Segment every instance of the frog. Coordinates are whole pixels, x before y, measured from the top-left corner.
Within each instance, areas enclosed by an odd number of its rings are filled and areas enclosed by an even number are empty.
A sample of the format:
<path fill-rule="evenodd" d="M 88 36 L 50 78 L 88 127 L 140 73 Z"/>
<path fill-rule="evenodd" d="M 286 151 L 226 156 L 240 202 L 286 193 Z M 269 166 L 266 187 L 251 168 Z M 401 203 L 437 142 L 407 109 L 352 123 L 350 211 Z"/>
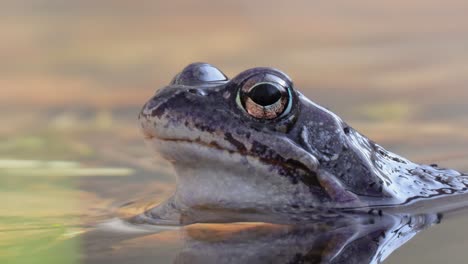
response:
<path fill-rule="evenodd" d="M 356 211 L 362 210 L 382 214 L 382 210 L 391 210 L 413 204 L 418 201 L 431 201 L 437 198 L 458 196 L 468 193 L 468 175 L 452 169 L 442 168 L 435 164 L 418 164 L 385 149 L 353 128 L 330 110 L 312 101 L 296 89 L 291 78 L 280 70 L 269 67 L 257 67 L 246 70 L 231 79 L 215 66 L 201 61 L 188 65 L 174 77 L 168 85 L 158 90 L 143 106 L 138 116 L 139 123 L 146 142 L 162 157 L 171 163 L 176 175 L 176 186 L 174 194 L 164 202 L 135 217 L 136 222 L 154 224 L 187 224 L 199 222 L 234 221 L 270 221 L 280 214 L 291 216 L 309 215 L 308 220 L 319 212 Z"/>

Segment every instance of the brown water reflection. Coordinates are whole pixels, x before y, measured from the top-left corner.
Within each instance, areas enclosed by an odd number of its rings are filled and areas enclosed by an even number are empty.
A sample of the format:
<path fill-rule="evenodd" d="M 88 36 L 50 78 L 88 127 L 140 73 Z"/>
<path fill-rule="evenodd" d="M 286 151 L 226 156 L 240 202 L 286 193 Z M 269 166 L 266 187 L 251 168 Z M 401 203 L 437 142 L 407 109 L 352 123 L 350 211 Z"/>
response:
<path fill-rule="evenodd" d="M 165 84 L 185 65 L 194 61 L 207 61 L 217 66 L 230 76 L 253 66 L 274 66 L 290 74 L 298 88 L 313 100 L 331 109 L 357 129 L 386 147 L 415 161 L 430 163 L 434 162 L 468 172 L 468 52 L 467 1 L 397 1 L 379 2 L 364 0 L 342 3 L 326 1 L 198 1 L 191 3 L 180 1 L 73 1 L 35 0 L 0 2 L 0 121 L 0 197 L 5 203 L 0 209 L 0 256 L 9 261 L 79 262 L 88 253 L 77 244 L 60 242 L 85 232 L 83 225 L 106 219 L 111 215 L 128 216 L 163 199 L 174 187 L 171 170 L 164 161 L 154 159 L 150 150 L 145 148 L 136 124 L 137 110 L 157 88 Z M 467 247 L 464 217 L 458 217 L 423 233 L 389 258 L 388 263 L 437 263 L 448 260 L 452 263 L 464 263 L 463 249 Z M 42 245 L 60 244 L 62 254 L 52 256 Z M 170 247 L 173 236 L 154 244 Z M 77 164 L 51 164 L 46 162 L 58 160 L 73 161 Z M 157 262 L 157 246 L 155 246 L 152 264 Z M 42 160 L 46 163 L 20 163 L 25 161 Z"/>

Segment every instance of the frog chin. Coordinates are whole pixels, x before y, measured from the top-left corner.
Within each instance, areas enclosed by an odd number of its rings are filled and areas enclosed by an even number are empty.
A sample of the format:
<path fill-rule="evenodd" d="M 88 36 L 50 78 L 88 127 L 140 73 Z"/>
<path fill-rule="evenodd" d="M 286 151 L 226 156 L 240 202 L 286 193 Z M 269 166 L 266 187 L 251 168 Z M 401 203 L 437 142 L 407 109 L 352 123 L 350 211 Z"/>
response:
<path fill-rule="evenodd" d="M 239 153 L 208 144 L 197 142 L 181 140 L 172 140 L 152 139 L 151 144 L 161 155 L 172 163 L 176 172 L 177 185 L 174 200 L 178 203 L 177 207 L 192 208 L 221 208 L 229 210 L 252 209 L 259 211 L 269 208 L 283 208 L 303 204 L 305 200 L 309 205 L 318 203 L 318 198 L 310 191 L 309 187 L 299 181 L 294 183 L 287 176 L 283 176 L 278 173 L 278 168 L 253 156 L 243 155 Z"/>

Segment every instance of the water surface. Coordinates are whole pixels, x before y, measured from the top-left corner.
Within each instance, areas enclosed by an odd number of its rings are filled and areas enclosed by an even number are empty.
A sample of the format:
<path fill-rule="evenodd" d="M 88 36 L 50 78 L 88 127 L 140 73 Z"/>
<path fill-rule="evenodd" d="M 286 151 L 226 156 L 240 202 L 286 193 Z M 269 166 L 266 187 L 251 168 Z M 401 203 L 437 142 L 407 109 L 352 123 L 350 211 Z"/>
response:
<path fill-rule="evenodd" d="M 227 259 L 250 244 L 251 262 L 267 262 L 272 248 L 286 256 L 297 247 L 305 252 L 321 234 L 323 241 L 330 241 L 327 235 L 336 234 L 332 226 L 299 231 L 265 224 L 200 225 L 151 233 L 131 233 L 100 228 L 99 223 L 136 214 L 168 197 L 175 187 L 173 172 L 166 162 L 157 158 L 144 144 L 138 129 L 136 118 L 140 106 L 161 86 L 169 82 L 175 73 L 192 61 L 208 61 L 231 76 L 254 66 L 271 66 L 279 68 L 291 76 L 297 88 L 314 101 L 331 109 L 358 130 L 385 147 L 416 162 L 434 163 L 468 172 L 468 52 L 467 4 L 462 1 L 394 1 L 386 3 L 365 0 L 339 4 L 324 1 L 284 3 L 280 1 L 233 2 L 213 1 L 186 3 L 154 1 L 95 1 L 64 2 L 49 0 L 0 3 L 0 121 L 0 197 L 3 202 L 0 208 L 0 263 L 188 263 L 192 261 L 213 261 L 216 256 Z M 466 263 L 465 250 L 468 245 L 467 214 L 461 212 L 443 219 L 441 223 L 421 232 L 389 257 L 385 263 Z M 262 248 L 263 238 L 273 241 L 270 248 Z M 309 251 L 312 263 L 320 255 Z"/>

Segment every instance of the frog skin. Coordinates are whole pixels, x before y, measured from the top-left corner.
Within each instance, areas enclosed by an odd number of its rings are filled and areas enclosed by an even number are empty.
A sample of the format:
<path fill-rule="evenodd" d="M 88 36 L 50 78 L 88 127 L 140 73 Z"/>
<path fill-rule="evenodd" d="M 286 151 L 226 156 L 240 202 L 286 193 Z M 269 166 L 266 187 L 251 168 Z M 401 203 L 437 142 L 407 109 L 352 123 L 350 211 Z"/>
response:
<path fill-rule="evenodd" d="M 262 214 L 261 221 L 268 221 L 272 215 L 284 212 L 312 212 L 318 210 L 352 210 L 362 208 L 394 208 L 420 200 L 428 200 L 467 193 L 468 175 L 433 165 L 419 165 L 384 149 L 349 126 L 335 114 L 311 101 L 295 89 L 291 79 L 281 71 L 271 68 L 255 68 L 247 70 L 230 79 L 212 65 L 205 63 L 192 63 L 176 75 L 169 85 L 159 90 L 143 107 L 138 117 L 145 139 L 161 156 L 171 162 L 176 172 L 176 192 L 167 201 L 137 217 L 137 222 L 172 224 L 218 221 L 217 216 L 224 214 L 235 220 L 252 220 L 254 215 Z M 240 212 L 243 216 L 236 219 Z"/>

